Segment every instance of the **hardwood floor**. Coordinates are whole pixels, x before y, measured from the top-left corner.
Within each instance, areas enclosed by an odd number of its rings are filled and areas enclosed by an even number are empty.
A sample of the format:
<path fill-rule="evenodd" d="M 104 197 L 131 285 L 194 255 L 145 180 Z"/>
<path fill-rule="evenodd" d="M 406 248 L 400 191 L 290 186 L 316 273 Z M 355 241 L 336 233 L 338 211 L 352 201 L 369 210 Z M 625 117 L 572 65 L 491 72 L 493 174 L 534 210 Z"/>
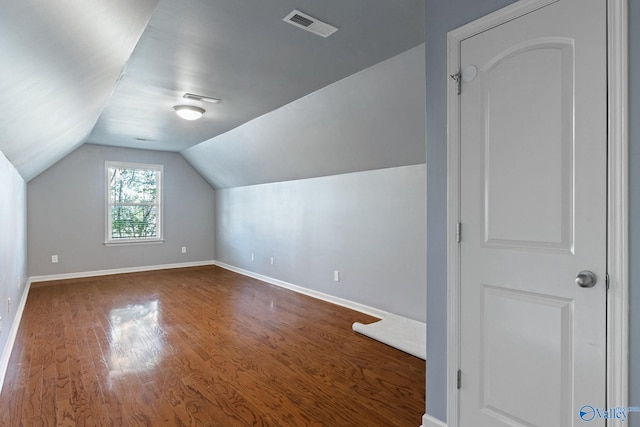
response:
<path fill-rule="evenodd" d="M 353 321 L 369 323 L 375 318 L 248 278 L 217 267 L 199 267 L 54 282 L 31 288 L 0 397 L 0 426 L 405 426 L 418 427 L 424 410 L 425 362 L 351 331 Z"/>

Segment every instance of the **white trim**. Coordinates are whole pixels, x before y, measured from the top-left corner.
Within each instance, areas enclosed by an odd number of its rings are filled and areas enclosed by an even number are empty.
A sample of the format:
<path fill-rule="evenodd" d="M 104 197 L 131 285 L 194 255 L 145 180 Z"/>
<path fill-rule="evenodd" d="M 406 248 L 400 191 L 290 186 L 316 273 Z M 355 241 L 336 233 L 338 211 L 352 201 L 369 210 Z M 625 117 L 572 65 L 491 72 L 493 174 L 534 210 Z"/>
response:
<path fill-rule="evenodd" d="M 628 237 L 629 233 L 628 126 L 628 53 L 627 0 L 608 0 L 608 7 L 608 109 L 609 113 L 608 122 L 608 262 L 607 268 L 610 278 L 607 313 L 607 362 L 607 407 L 628 406 L 629 320 L 629 251 Z M 608 427 L 621 427 L 625 424 L 619 420 L 609 420 Z"/>
<path fill-rule="evenodd" d="M 310 289 L 299 286 L 294 284 L 253 272 L 218 261 L 214 261 L 215 265 L 228 270 L 277 286 L 318 299 L 341 306 L 381 319 L 386 316 L 388 312 L 381 310 L 355 302 L 337 297 Z"/>
<path fill-rule="evenodd" d="M 427 414 L 424 414 L 422 420 L 422 426 L 420 427 L 447 427 L 447 424 L 438 419 L 431 416 Z"/>
<path fill-rule="evenodd" d="M 447 125 L 449 135 L 447 143 L 448 169 L 447 186 L 447 208 L 448 212 L 447 225 L 447 422 L 452 426 L 457 427 L 459 410 L 458 393 L 456 386 L 457 378 L 457 371 L 460 365 L 460 317 L 458 305 L 460 297 L 459 282 L 460 261 L 459 246 L 457 242 L 457 225 L 460 220 L 460 167 L 459 163 L 460 155 L 460 132 L 459 119 L 460 111 L 459 98 L 457 94 L 457 84 L 449 84 L 447 89 L 448 95 L 448 102 Z M 448 74 L 456 74 L 461 67 L 460 62 L 460 44 L 463 35 L 457 32 L 448 34 Z"/>
<path fill-rule="evenodd" d="M 128 239 L 130 240 L 125 240 L 114 242 L 104 242 L 103 244 L 106 246 L 123 246 L 142 245 L 157 244 L 161 244 L 165 242 L 165 240 L 161 239 L 148 240 L 138 239 Z"/>
<path fill-rule="evenodd" d="M 105 181 L 105 239 L 104 243 L 107 246 L 158 243 L 163 243 L 164 230 L 163 227 L 164 205 L 163 201 L 164 183 L 164 165 L 160 164 L 145 164 L 115 161 L 106 160 L 104 169 Z M 129 205 L 154 206 L 157 208 L 156 230 L 156 236 L 148 238 L 115 239 L 111 237 L 112 225 L 111 207 L 114 206 L 110 199 L 111 189 L 109 174 L 109 168 L 120 169 L 131 169 L 152 170 L 156 172 L 156 201 L 153 203 L 137 203 Z"/>
<path fill-rule="evenodd" d="M 151 271 L 167 269 L 172 269 L 194 267 L 201 266 L 214 265 L 215 261 L 209 260 L 207 261 L 200 261 L 180 263 L 143 266 L 103 270 L 79 272 L 75 273 L 67 273 L 52 275 L 34 276 L 29 279 L 29 283 L 42 282 L 79 278 L 83 278 L 110 275 Z"/>
<path fill-rule="evenodd" d="M 608 18 L 607 32 L 608 54 L 608 109 L 609 113 L 608 120 L 608 272 L 610 276 L 610 288 L 608 296 L 607 343 L 607 404 L 612 407 L 628 405 L 628 351 L 629 317 L 628 232 L 629 228 L 628 207 L 628 86 L 627 49 L 628 41 L 627 18 L 627 0 L 607 0 Z M 455 230 L 459 217 L 459 99 L 456 86 L 452 81 L 448 88 L 448 205 L 447 243 L 448 247 L 448 285 L 447 404 L 447 421 L 450 427 L 459 427 L 459 407 L 456 377 L 460 359 L 459 298 L 459 252 L 455 237 Z M 457 74 L 460 68 L 460 43 L 465 39 L 558 0 L 522 0 L 448 33 L 448 74 Z M 612 426 L 622 426 L 622 424 L 609 421 Z"/>
<path fill-rule="evenodd" d="M 28 281 L 23 290 L 23 293 L 19 304 L 16 310 L 16 313 L 10 330 L 9 335 L 4 347 L 0 361 L 0 393 L 4 385 L 4 381 L 8 367 L 9 361 L 17 335 L 22 316 L 26 303 L 30 287 L 30 281 Z"/>

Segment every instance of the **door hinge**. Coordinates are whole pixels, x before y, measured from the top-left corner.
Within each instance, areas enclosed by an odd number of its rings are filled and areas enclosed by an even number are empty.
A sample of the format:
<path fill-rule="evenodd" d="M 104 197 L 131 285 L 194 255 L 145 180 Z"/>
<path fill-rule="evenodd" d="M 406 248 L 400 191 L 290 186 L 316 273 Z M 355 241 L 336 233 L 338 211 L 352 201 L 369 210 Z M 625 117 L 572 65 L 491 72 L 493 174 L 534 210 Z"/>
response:
<path fill-rule="evenodd" d="M 457 373 L 457 389 L 460 389 L 461 387 L 461 370 L 458 370 Z"/>
<path fill-rule="evenodd" d="M 461 94 L 462 78 L 462 73 L 460 72 L 456 73 L 449 76 L 456 82 L 457 88 L 457 94 L 459 95 Z"/>
<path fill-rule="evenodd" d="M 606 290 L 608 291 L 610 287 L 610 278 L 609 273 L 606 273 L 605 278 Z"/>
<path fill-rule="evenodd" d="M 461 242 L 461 234 L 462 226 L 461 222 L 458 222 L 456 225 L 456 242 L 459 243 Z"/>

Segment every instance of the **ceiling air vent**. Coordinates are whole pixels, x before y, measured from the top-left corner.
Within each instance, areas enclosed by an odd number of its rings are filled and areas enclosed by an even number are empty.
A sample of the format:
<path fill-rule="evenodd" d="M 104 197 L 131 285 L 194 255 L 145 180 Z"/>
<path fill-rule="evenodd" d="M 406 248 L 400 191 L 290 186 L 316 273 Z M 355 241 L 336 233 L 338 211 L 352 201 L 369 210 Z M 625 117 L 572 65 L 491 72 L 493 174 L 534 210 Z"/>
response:
<path fill-rule="evenodd" d="M 338 28 L 312 17 L 297 10 L 293 10 L 283 19 L 285 22 L 326 38 L 338 30 Z"/>
<path fill-rule="evenodd" d="M 300 25 L 304 27 L 309 27 L 314 21 L 298 14 L 294 14 L 290 19 L 290 21 Z"/>
<path fill-rule="evenodd" d="M 185 93 L 182 98 L 188 99 L 205 102 L 214 103 L 220 103 L 221 101 L 220 99 L 206 96 L 189 93 Z"/>

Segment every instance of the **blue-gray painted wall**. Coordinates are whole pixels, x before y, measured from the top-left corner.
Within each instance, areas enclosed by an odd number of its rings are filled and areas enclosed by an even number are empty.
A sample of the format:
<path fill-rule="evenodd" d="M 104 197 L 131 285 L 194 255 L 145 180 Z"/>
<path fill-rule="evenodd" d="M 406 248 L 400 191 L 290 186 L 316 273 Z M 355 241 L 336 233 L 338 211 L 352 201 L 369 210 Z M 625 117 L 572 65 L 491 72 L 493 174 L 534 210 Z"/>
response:
<path fill-rule="evenodd" d="M 424 322 L 426 312 L 425 223 L 426 167 L 422 164 L 345 174 L 216 190 L 215 206 L 215 252 L 217 261 L 312 290 Z M 358 136 L 348 125 L 338 131 Z M 340 284 L 333 280 L 333 271 L 340 271 Z"/>
<path fill-rule="evenodd" d="M 194 262 L 210 261 L 215 259 L 214 232 L 215 223 L 214 206 L 214 189 L 177 153 L 133 149 L 90 144 L 84 144 L 27 184 L 27 223 L 28 271 L 31 278 L 43 276 Z M 104 242 L 105 234 L 105 164 L 106 160 L 133 163 L 164 165 L 163 216 L 164 239 L 162 244 L 105 246 Z M 59 255 L 59 262 L 53 265 L 50 261 L 53 254 Z M 187 248 L 187 253 L 180 252 L 183 246 Z"/>
<path fill-rule="evenodd" d="M 447 72 L 447 33 L 452 30 L 512 3 L 514 0 L 426 0 L 426 36 L 425 51 L 427 134 L 426 142 L 427 171 L 427 322 L 426 409 L 428 414 L 446 422 L 447 314 L 447 251 L 446 238 L 447 216 L 447 86 L 449 78 Z"/>
<path fill-rule="evenodd" d="M 0 364 L 0 387 L 3 382 L 4 369 L 8 362 L 12 343 L 10 339 L 11 331 L 18 327 L 20 305 L 25 299 L 28 292 L 27 281 L 27 216 L 26 183 L 17 170 L 0 150 L 0 293 L 0 301 L 6 301 L 11 298 L 13 310 L 1 310 L 0 333 L 0 360 L 4 363 Z"/>

